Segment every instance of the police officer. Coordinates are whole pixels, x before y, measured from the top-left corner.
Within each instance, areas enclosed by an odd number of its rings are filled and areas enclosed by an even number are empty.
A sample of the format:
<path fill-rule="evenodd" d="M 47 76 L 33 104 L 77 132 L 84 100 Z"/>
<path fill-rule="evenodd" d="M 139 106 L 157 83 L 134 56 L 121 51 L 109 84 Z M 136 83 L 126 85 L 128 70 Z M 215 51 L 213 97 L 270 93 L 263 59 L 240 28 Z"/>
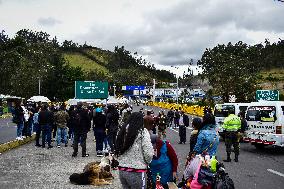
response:
<path fill-rule="evenodd" d="M 227 155 L 227 159 L 223 161 L 227 162 L 231 162 L 230 153 L 231 155 L 231 148 L 233 144 L 235 156 L 235 162 L 238 162 L 239 151 L 240 149 L 240 144 L 239 142 L 240 138 L 241 122 L 240 118 L 236 115 L 234 114 L 234 110 L 228 110 L 228 118 L 227 116 L 224 120 L 223 128 L 225 132 L 225 142 Z"/>

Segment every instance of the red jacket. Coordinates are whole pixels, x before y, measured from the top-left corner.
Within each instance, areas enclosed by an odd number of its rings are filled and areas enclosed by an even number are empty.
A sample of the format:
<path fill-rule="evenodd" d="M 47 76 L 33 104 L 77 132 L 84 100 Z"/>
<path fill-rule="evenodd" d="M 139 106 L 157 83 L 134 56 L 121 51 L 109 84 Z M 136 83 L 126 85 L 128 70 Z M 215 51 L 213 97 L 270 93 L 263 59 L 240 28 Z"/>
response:
<path fill-rule="evenodd" d="M 170 141 L 166 141 L 167 150 L 167 154 L 172 163 L 172 168 L 173 172 L 177 172 L 178 163 L 178 159 L 175 151 L 169 142 Z M 160 155 L 160 150 L 163 144 L 163 141 L 161 139 L 157 139 L 156 145 L 158 158 L 159 158 L 161 154 Z"/>

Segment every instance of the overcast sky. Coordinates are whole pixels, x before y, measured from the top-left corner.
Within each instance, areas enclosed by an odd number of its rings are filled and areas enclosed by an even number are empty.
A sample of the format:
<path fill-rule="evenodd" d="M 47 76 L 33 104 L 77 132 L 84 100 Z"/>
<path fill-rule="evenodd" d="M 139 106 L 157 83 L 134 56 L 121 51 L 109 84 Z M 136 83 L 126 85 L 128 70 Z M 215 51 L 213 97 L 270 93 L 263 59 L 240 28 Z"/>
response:
<path fill-rule="evenodd" d="M 206 48 L 211 48 L 219 44 L 242 41 L 251 45 L 263 42 L 266 38 L 273 42 L 284 39 L 284 3 L 273 0 L 0 0 L 0 30 L 5 30 L 8 35 L 12 37 L 18 30 L 25 28 L 40 31 L 44 31 L 48 33 L 52 36 L 56 36 L 60 41 L 67 40 L 72 40 L 82 45 L 86 40 L 87 44 L 114 51 L 114 46 L 125 46 L 126 49 L 144 56 L 147 60 L 153 63 L 159 68 L 170 70 L 180 75 L 185 69 L 191 57 L 194 61 L 200 59 L 203 53 Z M 171 68 L 178 65 L 179 69 Z"/>

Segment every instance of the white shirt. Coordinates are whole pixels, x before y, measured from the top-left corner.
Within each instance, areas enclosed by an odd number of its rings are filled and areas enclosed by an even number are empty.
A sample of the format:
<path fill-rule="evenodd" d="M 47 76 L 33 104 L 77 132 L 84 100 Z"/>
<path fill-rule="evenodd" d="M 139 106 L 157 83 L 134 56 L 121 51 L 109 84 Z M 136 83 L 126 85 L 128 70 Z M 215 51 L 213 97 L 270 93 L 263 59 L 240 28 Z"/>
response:
<path fill-rule="evenodd" d="M 183 118 L 182 114 L 179 120 L 179 125 L 184 125 Z"/>

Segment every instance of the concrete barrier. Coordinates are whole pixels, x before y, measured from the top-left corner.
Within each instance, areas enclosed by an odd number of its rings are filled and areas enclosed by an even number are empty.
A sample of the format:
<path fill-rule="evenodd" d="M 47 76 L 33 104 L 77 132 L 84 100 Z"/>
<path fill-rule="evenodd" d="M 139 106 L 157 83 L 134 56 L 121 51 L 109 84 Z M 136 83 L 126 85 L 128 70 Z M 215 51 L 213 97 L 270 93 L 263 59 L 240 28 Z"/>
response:
<path fill-rule="evenodd" d="M 22 140 L 15 140 L 2 144 L 0 144 L 0 154 L 6 151 L 13 149 L 17 147 L 28 143 L 34 140 L 35 140 L 35 134 L 30 137 L 28 137 Z"/>

